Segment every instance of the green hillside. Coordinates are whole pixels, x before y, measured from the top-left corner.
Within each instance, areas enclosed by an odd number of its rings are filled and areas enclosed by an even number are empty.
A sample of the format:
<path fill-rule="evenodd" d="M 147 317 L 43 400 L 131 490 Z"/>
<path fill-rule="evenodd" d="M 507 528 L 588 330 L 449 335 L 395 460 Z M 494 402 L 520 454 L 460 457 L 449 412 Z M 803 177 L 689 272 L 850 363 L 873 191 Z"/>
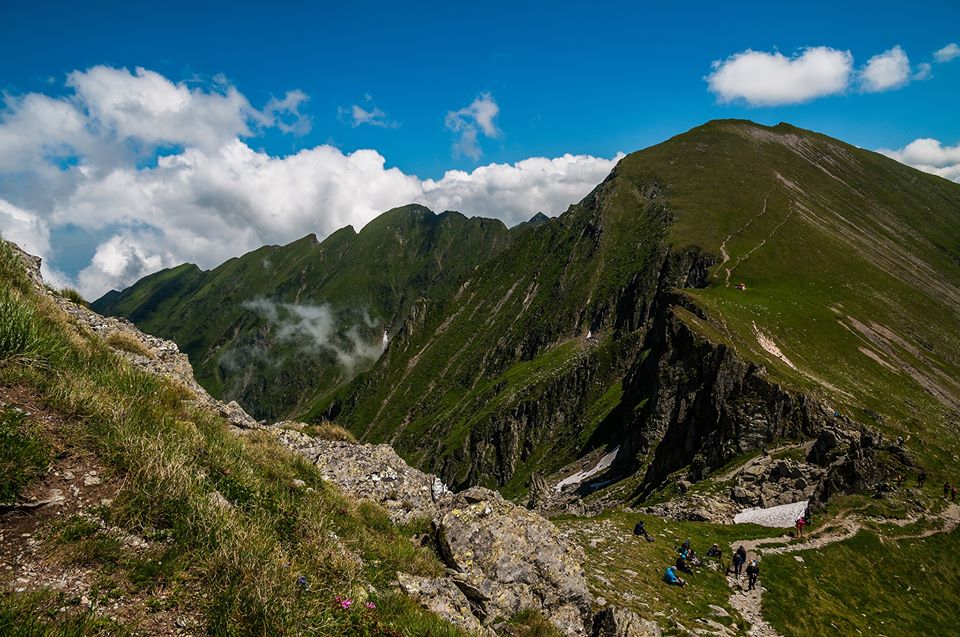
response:
<path fill-rule="evenodd" d="M 637 493 L 647 494 L 685 466 L 693 480 L 777 439 L 810 437 L 837 412 L 843 417 L 908 439 L 907 444 L 935 467 L 960 453 L 956 435 L 960 420 L 960 186 L 842 142 L 784 124 L 770 128 L 743 121 L 715 121 L 624 158 L 604 182 L 560 217 L 507 230 L 498 223 L 413 207 L 387 213 L 358 233 L 343 229 L 317 246 L 307 239 L 283 248 L 264 248 L 204 274 L 189 265 L 149 277 L 126 292 L 106 296 L 95 308 L 130 317 L 146 330 L 173 338 L 190 354 L 206 387 L 263 415 L 294 411 L 311 418 L 332 417 L 366 440 L 391 442 L 404 456 L 455 485 L 486 484 L 516 495 L 525 490 L 531 472 L 549 473 L 599 447 L 620 445 L 617 472 L 638 475 Z M 385 326 L 393 337 L 384 354 L 350 381 L 334 356 L 294 357 L 292 343 L 270 336 L 268 321 L 242 304 L 258 297 L 298 304 L 329 303 L 339 313 L 337 337 L 348 343 L 350 329 L 372 344 Z M 267 338 L 271 356 L 251 356 Z"/>
<path fill-rule="evenodd" d="M 349 226 L 318 242 L 312 234 L 286 246 L 267 246 L 205 272 L 190 264 L 152 274 L 123 292 L 110 292 L 93 304 L 100 313 L 125 316 L 150 333 L 174 340 L 190 357 L 200 383 L 220 398 L 237 400 L 253 414 L 262 418 L 289 416 L 370 366 L 382 350 L 382 331 L 394 331 L 414 301 L 422 296 L 447 295 L 469 271 L 508 243 L 510 234 L 500 221 L 467 218 L 453 211 L 437 215 L 420 206 L 411 205 L 386 212 L 357 233 Z"/>

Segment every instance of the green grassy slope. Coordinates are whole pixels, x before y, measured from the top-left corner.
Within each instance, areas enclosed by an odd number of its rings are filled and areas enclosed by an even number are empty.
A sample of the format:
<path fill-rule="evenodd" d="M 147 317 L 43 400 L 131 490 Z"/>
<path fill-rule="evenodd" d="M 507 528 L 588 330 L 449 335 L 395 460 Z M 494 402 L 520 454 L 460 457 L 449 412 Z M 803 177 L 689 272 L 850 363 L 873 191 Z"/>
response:
<path fill-rule="evenodd" d="M 824 396 L 843 412 L 892 434 L 912 436 L 912 444 L 938 465 L 960 453 L 955 434 L 960 423 L 960 211 L 960 185 L 909 168 L 891 160 L 826 137 L 784 125 L 768 128 L 736 122 L 714 122 L 638 155 L 637 160 L 670 183 L 670 207 L 678 216 L 670 231 L 674 245 L 694 244 L 722 257 L 721 242 L 730 259 L 714 268 L 710 287 L 687 292 L 706 311 L 710 321 L 698 326 L 715 338 L 733 345 L 741 354 L 767 365 L 773 379 L 800 390 Z M 770 353 L 760 342 L 769 338 L 791 364 Z M 870 411 L 883 416 L 882 425 Z M 733 288 L 744 282 L 746 291 Z"/>
<path fill-rule="evenodd" d="M 15 502 L 25 486 L 47 474 L 47 467 L 63 456 L 80 454 L 98 461 L 105 484 L 116 485 L 116 495 L 81 514 L 52 518 L 51 525 L 35 533 L 31 542 L 40 541 L 48 568 L 68 570 L 79 565 L 97 584 L 89 593 L 94 604 L 108 609 L 118 596 L 141 598 L 150 612 L 167 609 L 198 618 L 201 630 L 212 635 L 430 635 L 455 637 L 461 633 L 413 605 L 389 585 L 399 570 L 427 575 L 442 572 L 434 555 L 408 541 L 412 529 L 397 529 L 380 507 L 347 499 L 304 458 L 282 448 L 268 435 L 237 436 L 213 412 L 198 408 L 179 385 L 133 367 L 31 286 L 10 246 L 0 240 L 0 388 L 28 397 L 45 418 L 23 414 L 5 392 L 6 404 L 0 407 L 1 464 L 0 491 L 4 503 Z M 96 618 L 52 583 L 51 590 L 0 593 L 0 633 L 7 635 L 127 634 L 138 626 L 118 626 L 103 612 Z M 127 532 L 151 539 L 150 547 L 138 552 L 124 548 L 122 539 Z M 336 602 L 337 594 L 357 601 L 349 611 Z M 216 493 L 226 499 L 226 506 L 216 504 Z M 369 599 L 377 609 L 360 604 Z"/>
<path fill-rule="evenodd" d="M 956 595 L 960 587 L 960 571 L 957 567 L 956 556 L 960 546 L 960 532 L 956 531 L 917 539 L 889 540 L 874 532 L 864 531 L 849 540 L 819 550 L 800 553 L 803 563 L 797 563 L 792 555 L 776 555 L 764 559 L 764 580 L 768 590 L 763 602 L 764 613 L 769 622 L 786 637 L 819 634 L 860 634 L 892 637 L 896 635 L 957 635 L 960 618 Z"/>
<path fill-rule="evenodd" d="M 147 331 L 176 341 L 192 360 L 200 383 L 223 399 L 236 399 L 257 417 L 277 417 L 293 414 L 371 365 L 379 353 L 382 331 L 394 329 L 414 300 L 424 295 L 444 295 L 478 264 L 503 247 L 509 240 L 508 230 L 497 220 L 467 219 L 454 211 L 436 215 L 422 207 L 412 205 L 386 212 L 357 233 L 348 227 L 335 233 L 319 244 L 312 235 L 285 246 L 268 246 L 227 262 L 206 273 L 189 264 L 151 275 L 125 291 L 109 293 L 93 304 L 100 313 L 126 316 Z M 308 307 L 305 315 L 283 304 Z M 276 316 L 261 303 L 272 302 Z M 260 309 L 248 305 L 260 301 Z"/>
<path fill-rule="evenodd" d="M 648 395 L 625 395 L 623 379 L 646 354 L 651 318 L 664 311 L 670 286 L 681 286 L 695 312 L 675 311 L 692 329 L 766 368 L 771 382 L 818 397 L 853 419 L 905 437 L 923 461 L 938 467 L 960 452 L 960 312 L 960 186 L 830 138 L 783 124 L 773 127 L 729 120 L 712 122 L 625 158 L 596 190 L 559 217 L 506 230 L 496 223 L 447 213 L 434 219 L 417 207 L 387 213 L 356 234 L 347 228 L 314 247 L 309 241 L 257 251 L 204 275 L 188 267 L 148 279 L 124 294 L 130 303 L 105 298 L 98 306 L 132 317 L 140 307 L 157 307 L 140 325 L 179 341 L 199 367 L 201 381 L 222 397 L 240 396 L 259 413 L 295 412 L 310 418 L 333 416 L 366 440 L 391 441 L 406 458 L 437 472 L 452 484 L 484 483 L 518 495 L 532 470 L 552 470 L 598 446 L 615 442 L 637 423 Z M 385 324 L 395 337 L 384 356 L 350 382 L 328 351 L 326 359 L 297 357 L 292 343 L 271 344 L 271 357 L 259 357 L 267 330 L 263 319 L 238 305 L 255 295 L 301 303 L 329 302 L 364 338 L 374 339 Z M 181 290 L 165 302 L 166 276 L 181 280 Z M 279 366 L 264 363 L 278 359 L 297 359 Z M 348 344 L 350 334 L 340 329 L 336 337 Z M 262 266 L 274 262 L 269 277 Z"/>
<path fill-rule="evenodd" d="M 400 450 L 453 480 L 503 482 L 524 474 L 522 464 L 543 458 L 570 459 L 556 445 L 588 425 L 583 416 L 601 393 L 616 385 L 642 337 L 638 297 L 650 299 L 665 250 L 710 254 L 716 261 L 703 287 L 687 290 L 688 298 L 706 312 L 706 320 L 682 313 L 694 329 L 769 368 L 771 380 L 800 391 L 818 394 L 858 421 L 874 424 L 879 414 L 888 433 L 902 433 L 937 463 L 957 452 L 957 409 L 960 399 L 960 209 L 960 186 L 830 138 L 786 125 L 765 127 L 742 121 L 716 121 L 624 158 L 604 185 L 559 218 L 531 229 L 507 250 L 477 270 L 452 300 L 425 309 L 406 340 L 354 385 L 341 418 L 363 436 L 394 441 Z M 590 328 L 602 335 L 611 362 L 592 367 L 589 388 L 572 381 L 576 359 L 555 353 L 582 346 L 582 335 Z M 539 359 L 568 384 L 560 397 L 522 376 Z M 516 443 L 518 421 L 528 420 L 532 401 L 551 414 L 537 432 Z M 510 445 L 522 447 L 508 459 L 484 463 L 479 442 L 466 440 L 469 431 L 509 454 Z M 531 392 L 490 393 L 487 388 L 513 389 L 518 378 L 503 386 L 499 377 L 514 367 Z M 770 353 L 778 347 L 789 363 Z M 461 458 L 473 454 L 472 467 Z"/>

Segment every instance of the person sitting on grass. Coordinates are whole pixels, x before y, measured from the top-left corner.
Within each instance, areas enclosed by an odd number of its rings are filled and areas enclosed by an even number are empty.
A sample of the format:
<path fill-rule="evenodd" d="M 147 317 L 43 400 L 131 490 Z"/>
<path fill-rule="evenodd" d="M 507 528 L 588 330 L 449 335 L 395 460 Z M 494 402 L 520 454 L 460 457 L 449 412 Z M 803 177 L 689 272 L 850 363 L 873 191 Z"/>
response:
<path fill-rule="evenodd" d="M 689 574 L 693 572 L 688 563 L 682 556 L 678 556 L 675 565 L 676 569 Z"/>
<path fill-rule="evenodd" d="M 707 557 L 714 557 L 720 560 L 722 556 L 721 550 L 718 544 L 714 543 L 710 548 L 707 553 Z"/>
<path fill-rule="evenodd" d="M 671 566 L 666 569 L 664 577 L 664 581 L 668 583 L 669 585 L 673 585 L 683 587 L 688 583 L 677 575 L 675 569 Z"/>
<path fill-rule="evenodd" d="M 648 533 L 645 527 L 643 520 L 639 520 L 634 528 L 634 535 L 643 537 L 647 542 L 652 542 L 655 540 Z"/>

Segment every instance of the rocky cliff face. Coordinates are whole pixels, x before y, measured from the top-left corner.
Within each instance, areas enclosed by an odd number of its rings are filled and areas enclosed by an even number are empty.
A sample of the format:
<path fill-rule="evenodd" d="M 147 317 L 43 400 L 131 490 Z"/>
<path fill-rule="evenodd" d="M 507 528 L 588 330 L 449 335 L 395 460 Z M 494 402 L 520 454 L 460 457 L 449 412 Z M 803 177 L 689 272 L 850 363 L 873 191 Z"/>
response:
<path fill-rule="evenodd" d="M 658 319 L 647 341 L 651 354 L 630 373 L 625 381 L 625 393 L 636 404 L 644 403 L 627 427 L 623 457 L 646 469 L 641 492 L 648 493 L 673 472 L 689 465 L 688 479 L 696 482 L 742 453 L 768 446 L 778 440 L 799 440 L 815 436 L 827 421 L 825 408 L 807 396 L 790 392 L 767 379 L 765 369 L 755 363 L 746 361 L 725 345 L 714 343 L 694 330 L 678 316 L 679 306 L 666 308 L 665 315 Z"/>

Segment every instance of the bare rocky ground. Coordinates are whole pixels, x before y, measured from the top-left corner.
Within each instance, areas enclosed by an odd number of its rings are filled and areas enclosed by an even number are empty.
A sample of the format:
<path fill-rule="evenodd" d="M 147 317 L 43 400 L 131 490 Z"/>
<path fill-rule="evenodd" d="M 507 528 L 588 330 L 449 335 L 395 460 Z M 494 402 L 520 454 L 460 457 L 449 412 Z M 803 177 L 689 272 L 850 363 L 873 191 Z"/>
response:
<path fill-rule="evenodd" d="M 129 627 L 136 635 L 185 636 L 197 634 L 196 613 L 180 598 L 173 600 L 163 588 L 135 586 L 115 573 L 107 572 L 102 565 L 94 566 L 77 561 L 57 540 L 68 521 L 83 520 L 116 538 L 121 551 L 133 556 L 145 556 L 154 553 L 153 543 L 107 525 L 102 518 L 102 512 L 110 507 L 120 487 L 119 481 L 94 455 L 70 444 L 63 431 L 68 425 L 67 419 L 41 405 L 31 393 L 23 388 L 0 386 L 0 406 L 20 409 L 34 422 L 41 424 L 46 436 L 54 445 L 55 458 L 44 475 L 26 488 L 18 502 L 0 506 L 0 584 L 18 593 L 50 592 L 48 612 L 64 616 L 89 611 Z"/>

